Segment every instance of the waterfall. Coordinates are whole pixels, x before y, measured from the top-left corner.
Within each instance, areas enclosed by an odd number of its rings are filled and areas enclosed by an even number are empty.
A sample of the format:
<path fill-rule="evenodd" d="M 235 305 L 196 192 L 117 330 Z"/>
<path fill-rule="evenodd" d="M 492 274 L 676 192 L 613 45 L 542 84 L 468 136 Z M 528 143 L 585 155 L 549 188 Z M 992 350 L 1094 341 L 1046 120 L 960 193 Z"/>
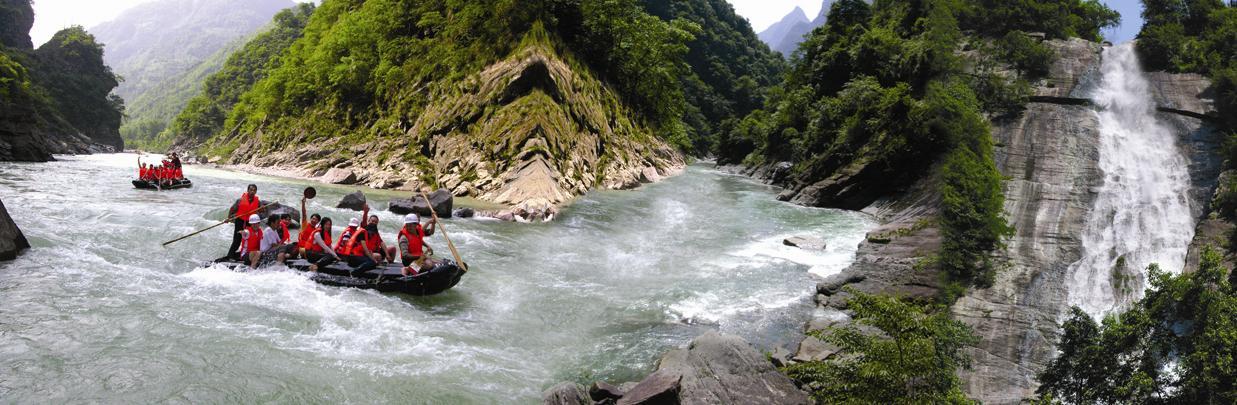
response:
<path fill-rule="evenodd" d="M 1081 236 L 1081 259 L 1071 265 L 1067 273 L 1070 281 L 1069 302 L 1097 318 L 1122 308 L 1141 297 L 1146 286 L 1147 266 L 1156 262 L 1164 271 L 1179 273 L 1184 266 L 1188 245 L 1193 237 L 1194 225 L 1188 200 L 1189 177 L 1186 160 L 1178 149 L 1175 134 L 1155 118 L 1156 106 L 1134 50 L 1133 42 L 1105 49 L 1101 66 L 1102 82 L 1092 97 L 1096 106 L 1099 125 L 1099 167 L 1103 174 L 1103 184 L 1099 189 Z"/>

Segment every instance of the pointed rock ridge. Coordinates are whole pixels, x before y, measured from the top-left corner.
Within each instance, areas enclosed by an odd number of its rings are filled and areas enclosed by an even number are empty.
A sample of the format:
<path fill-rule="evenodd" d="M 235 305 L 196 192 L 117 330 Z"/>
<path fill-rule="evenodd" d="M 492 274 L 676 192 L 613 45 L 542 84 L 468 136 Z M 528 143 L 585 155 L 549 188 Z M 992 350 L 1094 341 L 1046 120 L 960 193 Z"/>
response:
<path fill-rule="evenodd" d="M 419 134 L 434 134 L 428 142 L 442 186 L 460 195 L 473 195 L 480 199 L 512 207 L 519 214 L 541 219 L 556 212 L 558 206 L 595 187 L 614 189 L 630 188 L 649 178 L 645 173 L 651 172 L 660 177 L 682 169 L 684 162 L 677 151 L 628 118 L 630 114 L 614 94 L 585 72 L 577 72 L 548 45 L 533 44 L 488 67 L 458 89 L 461 95 L 429 107 L 408 133 L 414 138 Z"/>
<path fill-rule="evenodd" d="M 530 35 L 517 50 L 458 83 L 433 89 L 432 102 L 403 130 L 406 136 L 381 138 L 354 145 L 337 137 L 271 152 L 256 140 L 240 143 L 229 159 L 229 163 L 262 167 L 283 167 L 314 178 L 347 169 L 356 176 L 349 182 L 377 188 L 416 189 L 434 185 L 456 196 L 467 196 L 506 207 L 483 215 L 516 220 L 547 220 L 554 217 L 560 207 L 593 188 L 628 189 L 678 173 L 686 165 L 680 152 L 657 136 L 625 106 L 619 96 L 568 54 L 559 54 L 544 31 L 541 37 Z"/>

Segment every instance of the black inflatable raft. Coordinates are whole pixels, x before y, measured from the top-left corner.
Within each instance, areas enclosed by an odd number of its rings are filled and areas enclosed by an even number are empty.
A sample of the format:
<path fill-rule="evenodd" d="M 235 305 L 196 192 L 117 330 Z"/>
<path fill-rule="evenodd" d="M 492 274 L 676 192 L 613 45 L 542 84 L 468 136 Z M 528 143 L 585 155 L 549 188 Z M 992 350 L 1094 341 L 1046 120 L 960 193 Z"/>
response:
<path fill-rule="evenodd" d="M 136 189 L 153 190 L 169 190 L 187 188 L 192 187 L 192 182 L 188 179 L 181 179 L 179 180 L 175 180 L 171 185 L 160 187 L 157 182 L 144 180 L 133 180 L 132 183 Z"/>
<path fill-rule="evenodd" d="M 310 277 L 315 281 L 325 285 L 369 289 L 387 293 L 392 292 L 420 296 L 437 295 L 457 285 L 465 272 L 450 259 L 433 260 L 429 269 L 412 276 L 403 276 L 401 264 L 388 264 L 363 272 L 359 272 L 343 263 L 336 263 L 319 269 L 318 273 Z M 310 263 L 304 260 L 291 260 L 286 263 L 287 267 L 303 272 L 309 272 Z M 247 271 L 251 269 L 246 265 L 238 262 L 222 262 L 213 264 L 224 265 L 235 271 Z"/>

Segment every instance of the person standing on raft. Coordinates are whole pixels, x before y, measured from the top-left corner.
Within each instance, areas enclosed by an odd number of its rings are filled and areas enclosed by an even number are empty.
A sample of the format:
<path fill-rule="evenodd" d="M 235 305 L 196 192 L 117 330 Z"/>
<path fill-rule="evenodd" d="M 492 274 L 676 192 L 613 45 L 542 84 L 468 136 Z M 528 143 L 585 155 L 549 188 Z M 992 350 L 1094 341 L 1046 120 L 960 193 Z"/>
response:
<path fill-rule="evenodd" d="M 248 185 L 246 193 L 241 196 L 236 203 L 235 220 L 234 219 L 235 230 L 232 243 L 229 249 L 228 257 L 240 261 L 241 257 L 238 252 L 242 241 L 241 231 L 245 228 L 245 218 L 258 214 L 257 210 L 261 207 L 259 198 L 256 194 L 257 190 L 257 186 L 253 184 Z"/>

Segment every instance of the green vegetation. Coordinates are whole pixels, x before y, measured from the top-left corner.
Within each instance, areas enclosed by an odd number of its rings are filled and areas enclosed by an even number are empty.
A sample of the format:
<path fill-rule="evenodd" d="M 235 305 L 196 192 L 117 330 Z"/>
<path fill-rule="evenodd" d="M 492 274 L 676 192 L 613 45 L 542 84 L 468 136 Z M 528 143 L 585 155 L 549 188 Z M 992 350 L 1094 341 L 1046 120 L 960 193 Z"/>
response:
<path fill-rule="evenodd" d="M 312 4 L 304 3 L 294 8 L 285 10 L 277 14 L 270 29 L 258 35 L 228 57 L 222 68 L 206 79 L 202 85 L 201 94 L 189 100 L 184 109 L 176 115 L 169 129 L 160 134 L 153 144 L 157 149 L 171 146 L 173 142 L 192 145 L 200 143 L 213 134 L 222 132 L 228 113 L 239 100 L 241 95 L 280 64 L 279 56 L 300 37 L 315 8 Z"/>
<path fill-rule="evenodd" d="M 124 80 L 114 92 L 126 100 L 126 118 L 120 130 L 129 146 L 147 149 L 157 149 L 151 142 L 155 137 L 199 90 L 203 80 L 221 67 L 228 55 L 265 26 L 278 11 L 298 4 L 290 0 L 157 0 L 143 3 L 127 9 L 114 18 L 91 29 L 101 43 L 106 45 L 105 60 Z"/>
<path fill-rule="evenodd" d="M 148 90 L 126 99 L 126 118 L 120 129 L 128 147 L 145 150 L 155 151 L 168 149 L 168 141 L 159 137 L 176 115 L 185 108 L 188 102 L 202 91 L 202 84 L 213 74 L 222 68 L 229 56 L 244 44 L 238 41 L 228 45 L 184 75 L 169 77 Z"/>
<path fill-rule="evenodd" d="M 118 85 L 118 81 L 111 71 L 102 61 L 103 47 L 80 26 L 73 26 L 58 32 L 35 52 L 39 68 L 32 70 L 32 77 L 47 93 L 53 106 L 70 126 L 119 149 L 123 146 L 117 133 L 124 107 L 122 100 L 108 94 Z"/>
<path fill-rule="evenodd" d="M 853 194 L 815 202 L 822 205 L 862 206 L 876 197 L 901 188 L 939 167 L 939 186 L 942 197 L 941 228 L 945 240 L 938 262 L 956 291 L 970 285 L 984 285 L 992 281 L 995 265 L 988 256 L 1012 232 L 1001 217 L 1003 204 L 1001 178 L 992 159 L 992 142 L 986 115 L 1018 113 L 1030 93 L 1029 81 L 1044 76 L 1053 57 L 1050 49 L 1022 32 L 1044 32 L 1050 38 L 1077 36 L 1096 39 L 1101 28 L 1115 24 L 1118 15 L 1093 0 L 1044 0 L 959 2 L 950 0 L 880 1 L 841 0 L 831 5 L 826 24 L 813 32 L 802 45 L 782 87 L 770 90 L 766 105 L 737 122 L 728 133 L 721 134 L 715 151 L 720 162 L 758 164 L 790 160 L 800 185 L 842 176 L 857 180 L 844 191 Z M 1003 67 L 1013 67 L 1014 74 L 1007 73 Z"/>
<path fill-rule="evenodd" d="M 974 403 L 963 395 L 957 369 L 969 367 L 970 359 L 961 349 L 978 342 L 977 338 L 965 324 L 950 318 L 948 309 L 943 306 L 922 307 L 893 298 L 869 295 L 847 290 L 853 295 L 848 306 L 854 313 L 855 324 L 826 331 L 814 331 L 809 334 L 843 349 L 837 356 L 827 360 L 795 364 L 783 369 L 789 376 L 812 394 L 813 399 L 822 404 L 845 403 L 897 404 L 939 403 L 960 404 Z"/>
<path fill-rule="evenodd" d="M 759 40 L 746 19 L 736 14 L 730 4 L 724 0 L 693 0 L 681 1 L 643 0 L 644 6 L 650 13 L 668 21 L 681 18 L 692 22 L 700 27 L 693 40 L 687 43 L 689 50 L 686 56 L 686 62 L 692 70 L 680 78 L 686 99 L 686 121 L 692 142 L 689 152 L 704 156 L 714 149 L 716 143 L 715 134 L 727 132 L 737 124 L 738 120 L 764 105 L 764 90 L 780 82 L 785 65 L 783 59 Z"/>
<path fill-rule="evenodd" d="M 33 10 L 29 0 L 0 0 L 0 69 L 0 160 L 26 160 L 41 161 L 50 159 L 52 153 L 64 153 L 87 147 L 76 140 L 80 133 L 96 143 L 119 148 L 122 144 L 117 132 L 123 106 L 121 100 L 107 96 L 117 84 L 116 78 L 102 62 L 102 48 L 89 33 L 80 27 L 69 27 L 55 34 L 52 39 L 37 50 L 31 48 L 28 32 L 33 22 Z"/>
<path fill-rule="evenodd" d="M 1150 268 L 1150 286 L 1146 291 L 1146 296 L 1125 312 L 1107 317 L 1099 325 L 1080 309 L 1074 307 L 1062 327 L 1064 331 L 1058 347 L 1060 354 L 1039 377 L 1041 402 L 1094 403 L 1147 403 L 1231 404 L 1237 401 L 1237 309 L 1237 274 L 1224 267 L 1221 255 L 1212 249 L 1205 249 L 1197 272 L 1175 276 L 1161 271 L 1154 264 Z"/>
<path fill-rule="evenodd" d="M 683 59 L 699 26 L 681 18 L 667 22 L 645 12 L 636 0 L 550 0 L 530 2 L 503 1 L 483 3 L 436 0 L 385 0 L 377 1 L 326 0 L 306 23 L 303 36 L 279 55 L 277 65 L 242 94 L 221 127 L 214 124 L 202 127 L 184 126 L 178 128 L 208 128 L 212 135 L 205 147 L 218 154 L 234 150 L 242 136 L 263 130 L 262 144 L 270 147 L 294 141 L 307 142 L 346 134 L 353 141 L 401 136 L 436 97 L 450 94 L 466 78 L 517 49 L 523 36 L 539 23 L 554 37 L 560 52 L 573 54 L 619 93 L 640 120 L 664 137 L 687 149 L 694 143 L 682 119 L 687 109 L 680 80 L 689 70 Z M 198 103 L 190 105 L 188 119 L 196 115 L 191 111 L 208 106 Z M 213 118 L 199 122 L 218 122 Z"/>

